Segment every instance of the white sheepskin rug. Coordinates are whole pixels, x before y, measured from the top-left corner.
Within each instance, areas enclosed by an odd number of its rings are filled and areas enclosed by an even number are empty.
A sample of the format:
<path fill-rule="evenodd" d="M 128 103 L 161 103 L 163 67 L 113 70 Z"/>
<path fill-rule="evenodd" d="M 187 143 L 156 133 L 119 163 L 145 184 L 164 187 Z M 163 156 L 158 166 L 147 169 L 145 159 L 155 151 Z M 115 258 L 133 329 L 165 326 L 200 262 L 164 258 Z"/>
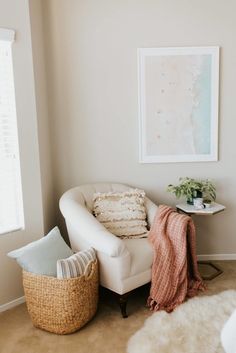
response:
<path fill-rule="evenodd" d="M 224 324 L 236 308 L 236 290 L 228 290 L 216 295 L 197 297 L 193 298 L 176 308 L 174 312 L 168 314 L 164 311 L 157 312 L 147 319 L 143 327 L 132 336 L 129 341 L 127 351 L 129 353 L 225 353 L 220 342 L 220 336 L 221 330 Z"/>

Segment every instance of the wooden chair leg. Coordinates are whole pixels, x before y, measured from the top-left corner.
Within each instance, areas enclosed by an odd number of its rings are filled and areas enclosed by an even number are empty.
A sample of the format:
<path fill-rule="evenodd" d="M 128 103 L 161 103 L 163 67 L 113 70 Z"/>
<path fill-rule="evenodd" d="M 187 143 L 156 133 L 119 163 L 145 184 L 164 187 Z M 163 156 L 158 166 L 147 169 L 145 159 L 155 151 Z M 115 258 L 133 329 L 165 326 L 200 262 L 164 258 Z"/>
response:
<path fill-rule="evenodd" d="M 116 300 L 118 303 L 120 308 L 121 314 L 123 318 L 127 318 L 128 317 L 126 309 L 127 307 L 127 303 L 129 296 L 131 296 L 137 289 L 137 288 L 131 291 L 121 295 L 110 290 L 104 287 L 100 287 L 100 295 L 102 292 L 104 296 L 105 293 L 112 293 L 113 297 L 117 299 Z M 148 283 L 141 287 L 147 287 L 148 292 L 150 289 L 150 283 Z"/>
<path fill-rule="evenodd" d="M 121 312 L 123 318 L 127 318 L 128 317 L 126 309 L 127 305 L 128 297 L 127 295 L 120 295 L 119 298 L 119 304 Z"/>

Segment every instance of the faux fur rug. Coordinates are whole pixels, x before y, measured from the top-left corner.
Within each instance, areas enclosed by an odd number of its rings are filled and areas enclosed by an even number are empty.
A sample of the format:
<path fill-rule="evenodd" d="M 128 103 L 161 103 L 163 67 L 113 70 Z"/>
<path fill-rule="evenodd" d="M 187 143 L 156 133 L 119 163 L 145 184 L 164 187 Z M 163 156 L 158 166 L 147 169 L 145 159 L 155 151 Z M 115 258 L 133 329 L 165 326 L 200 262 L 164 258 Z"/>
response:
<path fill-rule="evenodd" d="M 229 290 L 216 295 L 197 297 L 191 299 L 177 308 L 170 315 L 163 311 L 157 312 L 147 319 L 143 327 L 132 336 L 128 343 L 127 353 L 225 353 L 220 342 L 220 335 L 222 327 L 231 314 L 236 308 L 236 290 Z"/>

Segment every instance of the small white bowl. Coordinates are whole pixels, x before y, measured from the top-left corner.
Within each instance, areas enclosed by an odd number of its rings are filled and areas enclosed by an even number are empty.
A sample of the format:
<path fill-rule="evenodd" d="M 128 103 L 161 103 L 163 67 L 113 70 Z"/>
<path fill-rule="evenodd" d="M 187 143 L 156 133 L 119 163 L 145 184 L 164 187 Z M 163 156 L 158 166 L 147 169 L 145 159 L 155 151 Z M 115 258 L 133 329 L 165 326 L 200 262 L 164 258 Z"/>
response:
<path fill-rule="evenodd" d="M 210 208 L 211 207 L 211 203 L 204 203 L 205 208 Z"/>

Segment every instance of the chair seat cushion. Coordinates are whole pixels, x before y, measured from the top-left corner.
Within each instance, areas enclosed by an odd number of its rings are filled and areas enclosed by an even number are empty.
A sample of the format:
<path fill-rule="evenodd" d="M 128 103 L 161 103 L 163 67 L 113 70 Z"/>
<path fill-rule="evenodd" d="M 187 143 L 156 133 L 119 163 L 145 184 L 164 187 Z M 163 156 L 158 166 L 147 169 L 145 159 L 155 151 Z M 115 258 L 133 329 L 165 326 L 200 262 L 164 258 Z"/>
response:
<path fill-rule="evenodd" d="M 151 267 L 153 260 L 154 252 L 152 246 L 148 240 L 148 238 L 144 238 L 140 239 L 126 239 L 122 240 L 125 242 L 127 248 L 131 255 L 131 264 L 130 275 L 132 276 L 136 274 L 138 274 L 147 270 Z"/>

